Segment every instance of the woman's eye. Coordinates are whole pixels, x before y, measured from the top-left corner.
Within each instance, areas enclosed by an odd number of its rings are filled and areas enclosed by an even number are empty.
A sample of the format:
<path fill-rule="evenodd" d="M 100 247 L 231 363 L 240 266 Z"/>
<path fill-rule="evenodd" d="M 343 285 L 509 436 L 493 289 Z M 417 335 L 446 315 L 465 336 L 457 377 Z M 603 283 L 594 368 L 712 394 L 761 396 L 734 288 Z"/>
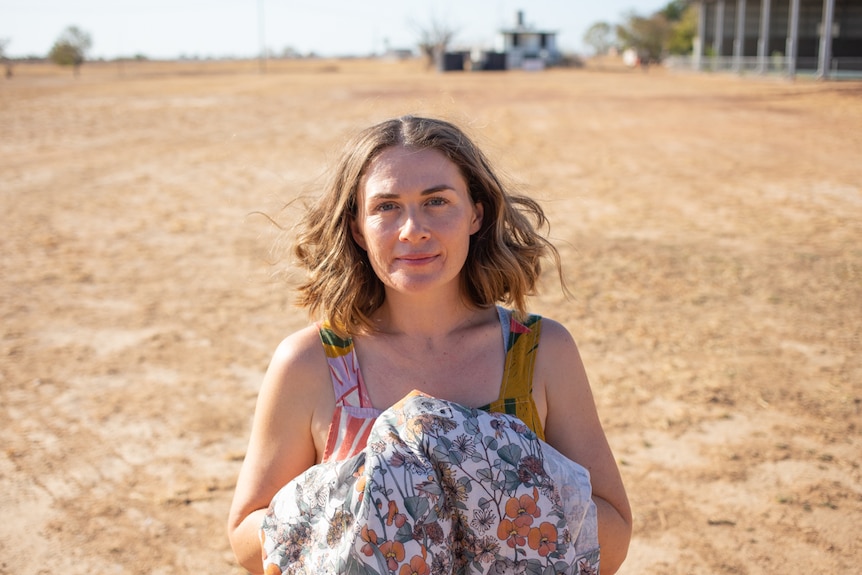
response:
<path fill-rule="evenodd" d="M 392 202 L 383 202 L 385 203 L 378 204 L 375 209 L 375 211 L 380 212 L 390 211 L 396 207 L 394 203 Z"/>
<path fill-rule="evenodd" d="M 447 203 L 445 199 L 443 198 L 433 198 L 429 199 L 428 204 L 434 206 L 441 206 L 446 204 Z"/>

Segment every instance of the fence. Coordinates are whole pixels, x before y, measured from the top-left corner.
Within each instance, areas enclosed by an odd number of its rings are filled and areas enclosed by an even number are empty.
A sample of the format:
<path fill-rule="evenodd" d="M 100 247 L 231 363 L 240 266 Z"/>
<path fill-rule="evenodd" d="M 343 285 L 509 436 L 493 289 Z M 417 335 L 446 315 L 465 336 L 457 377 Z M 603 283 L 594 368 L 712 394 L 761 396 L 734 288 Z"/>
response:
<path fill-rule="evenodd" d="M 726 72 L 742 74 L 791 75 L 791 58 L 776 55 L 764 58 L 756 57 L 737 57 L 729 56 L 725 57 L 705 56 L 698 58 L 694 56 L 672 56 L 664 59 L 664 65 L 670 69 L 709 72 Z M 832 57 L 830 64 L 828 77 L 834 79 L 862 79 L 862 57 Z M 819 62 L 817 58 L 811 57 L 801 57 L 796 59 L 795 74 L 808 75 L 817 75 L 819 71 Z"/>

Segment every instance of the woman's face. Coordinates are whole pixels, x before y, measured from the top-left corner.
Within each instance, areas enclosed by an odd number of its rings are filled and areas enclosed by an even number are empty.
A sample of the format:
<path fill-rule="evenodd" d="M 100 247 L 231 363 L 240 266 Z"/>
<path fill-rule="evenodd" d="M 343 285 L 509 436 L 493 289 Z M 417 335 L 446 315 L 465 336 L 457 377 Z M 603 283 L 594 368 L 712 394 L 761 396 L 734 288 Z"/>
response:
<path fill-rule="evenodd" d="M 482 205 L 473 202 L 463 176 L 457 166 L 439 151 L 431 149 L 417 150 L 396 146 L 384 150 L 370 164 L 358 187 L 358 213 L 350 226 L 354 239 L 367 253 L 374 271 L 389 292 L 393 290 L 402 293 L 425 293 L 431 290 L 443 290 L 459 296 L 459 276 L 466 260 L 471 236 L 480 229 L 483 213 Z"/>

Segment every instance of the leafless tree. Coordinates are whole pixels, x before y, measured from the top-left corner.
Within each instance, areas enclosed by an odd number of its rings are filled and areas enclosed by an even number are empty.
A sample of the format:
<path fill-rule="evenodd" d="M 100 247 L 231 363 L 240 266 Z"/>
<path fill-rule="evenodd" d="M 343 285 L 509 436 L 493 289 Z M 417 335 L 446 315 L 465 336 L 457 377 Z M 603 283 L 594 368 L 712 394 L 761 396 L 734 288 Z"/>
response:
<path fill-rule="evenodd" d="M 457 30 L 441 19 L 432 16 L 427 24 L 418 24 L 414 23 L 414 27 L 417 31 L 418 36 L 418 40 L 417 44 L 421 54 L 425 59 L 428 68 L 435 67 L 440 63 L 441 59 L 447 48 L 457 34 Z"/>
<path fill-rule="evenodd" d="M 8 38 L 0 38 L 0 61 L 4 65 L 5 69 L 5 77 L 8 79 L 12 77 L 13 73 L 12 65 L 12 61 L 6 57 L 6 47 L 10 41 Z"/>
<path fill-rule="evenodd" d="M 613 31 L 611 25 L 603 21 L 594 23 L 584 34 L 584 42 L 593 49 L 596 56 L 606 54 L 613 43 L 612 40 Z"/>

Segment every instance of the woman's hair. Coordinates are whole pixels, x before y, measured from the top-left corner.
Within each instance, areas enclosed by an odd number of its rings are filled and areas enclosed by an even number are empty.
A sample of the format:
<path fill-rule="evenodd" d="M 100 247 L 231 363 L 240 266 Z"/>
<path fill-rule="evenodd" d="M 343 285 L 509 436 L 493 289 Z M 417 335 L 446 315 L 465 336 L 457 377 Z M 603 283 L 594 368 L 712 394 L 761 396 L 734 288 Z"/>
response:
<path fill-rule="evenodd" d="M 469 251 L 461 276 L 461 292 L 469 306 L 481 308 L 500 303 L 512 306 L 519 314 L 526 314 L 526 297 L 533 294 L 541 271 L 540 259 L 549 254 L 560 271 L 560 260 L 557 249 L 537 231 L 548 223 L 540 205 L 530 198 L 508 192 L 493 171 L 486 157 L 461 129 L 443 120 L 410 116 L 385 121 L 365 129 L 348 142 L 321 196 L 309 208 L 305 217 L 299 224 L 293 250 L 298 262 L 307 272 L 307 280 L 299 286 L 298 305 L 307 308 L 312 316 L 319 315 L 343 335 L 368 331 L 372 328 L 370 317 L 384 302 L 384 286 L 374 272 L 365 251 L 356 244 L 351 232 L 351 223 L 357 215 L 360 182 L 370 163 L 385 149 L 398 145 L 415 150 L 433 149 L 442 153 L 459 168 L 473 201 L 483 204 L 482 228 L 471 236 Z"/>

